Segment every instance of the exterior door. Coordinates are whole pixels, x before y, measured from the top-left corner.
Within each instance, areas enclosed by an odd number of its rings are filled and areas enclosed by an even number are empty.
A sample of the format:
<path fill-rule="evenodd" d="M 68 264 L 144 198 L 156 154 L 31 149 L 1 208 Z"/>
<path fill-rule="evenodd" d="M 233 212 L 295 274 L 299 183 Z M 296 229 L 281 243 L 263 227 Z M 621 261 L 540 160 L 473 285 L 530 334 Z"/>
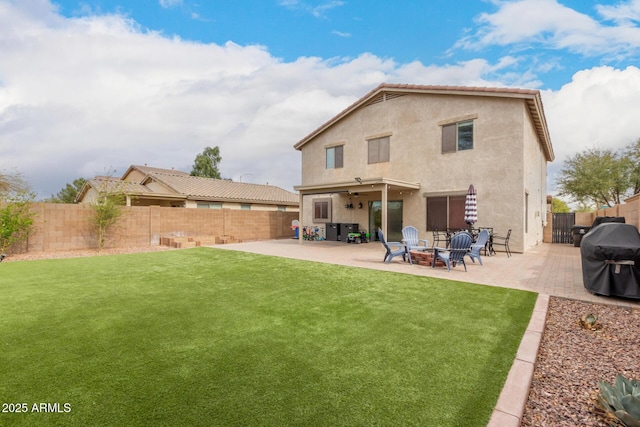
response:
<path fill-rule="evenodd" d="M 398 201 L 388 201 L 387 208 L 387 235 L 385 235 L 385 240 L 399 242 L 402 238 L 403 216 L 403 200 Z M 369 203 L 369 231 L 372 237 L 372 239 L 377 240 L 377 231 L 382 225 L 382 201 L 373 201 Z"/>

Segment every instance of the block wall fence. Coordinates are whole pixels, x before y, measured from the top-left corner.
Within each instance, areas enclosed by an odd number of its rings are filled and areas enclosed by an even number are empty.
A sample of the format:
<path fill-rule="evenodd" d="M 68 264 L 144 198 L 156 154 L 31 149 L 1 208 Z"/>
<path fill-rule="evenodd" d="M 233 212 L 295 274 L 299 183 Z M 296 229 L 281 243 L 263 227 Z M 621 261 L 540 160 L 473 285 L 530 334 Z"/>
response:
<path fill-rule="evenodd" d="M 174 208 L 150 206 L 123 207 L 124 212 L 115 226 L 112 234 L 105 247 L 115 248 L 159 245 L 162 237 L 197 237 L 213 243 L 216 239 L 242 241 L 290 238 L 295 235 L 291 227 L 292 220 L 298 219 L 298 212 L 263 211 L 252 210 Z M 33 252 L 86 249 L 97 249 L 97 242 L 91 226 L 92 209 L 89 205 L 79 204 L 34 203 L 32 208 L 35 213 L 33 233 L 29 237 L 26 247 L 14 252 Z"/>

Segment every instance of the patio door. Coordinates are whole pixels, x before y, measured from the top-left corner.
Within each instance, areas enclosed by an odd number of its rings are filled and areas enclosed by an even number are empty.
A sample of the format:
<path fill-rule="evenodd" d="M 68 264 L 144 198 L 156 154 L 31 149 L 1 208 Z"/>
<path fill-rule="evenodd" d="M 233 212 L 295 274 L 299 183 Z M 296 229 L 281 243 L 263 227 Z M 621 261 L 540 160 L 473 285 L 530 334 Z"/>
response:
<path fill-rule="evenodd" d="M 385 235 L 385 240 L 399 242 L 402 238 L 403 216 L 403 200 L 397 201 L 388 201 L 387 206 L 387 235 Z M 369 203 L 369 231 L 373 240 L 377 240 L 377 231 L 382 225 L 382 201 L 373 201 Z"/>

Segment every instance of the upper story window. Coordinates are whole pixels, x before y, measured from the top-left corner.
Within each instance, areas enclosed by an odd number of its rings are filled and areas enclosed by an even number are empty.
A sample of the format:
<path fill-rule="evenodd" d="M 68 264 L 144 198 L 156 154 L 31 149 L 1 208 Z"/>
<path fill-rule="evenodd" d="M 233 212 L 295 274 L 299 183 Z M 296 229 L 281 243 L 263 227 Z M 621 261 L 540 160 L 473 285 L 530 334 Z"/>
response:
<path fill-rule="evenodd" d="M 343 145 L 338 146 L 330 147 L 326 149 L 326 169 L 340 168 L 344 167 L 343 166 Z"/>
<path fill-rule="evenodd" d="M 473 149 L 473 121 L 469 120 L 442 126 L 442 153 L 447 153 Z"/>
<path fill-rule="evenodd" d="M 390 139 L 389 135 L 384 137 L 374 138 L 368 140 L 368 164 L 378 163 L 389 162 L 390 158 Z"/>

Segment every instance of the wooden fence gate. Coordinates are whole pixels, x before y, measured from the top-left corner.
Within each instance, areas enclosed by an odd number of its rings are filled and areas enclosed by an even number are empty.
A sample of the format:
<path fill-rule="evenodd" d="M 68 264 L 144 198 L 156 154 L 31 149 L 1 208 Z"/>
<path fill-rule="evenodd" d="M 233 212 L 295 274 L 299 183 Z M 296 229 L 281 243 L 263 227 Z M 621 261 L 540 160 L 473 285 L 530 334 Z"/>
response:
<path fill-rule="evenodd" d="M 575 223 L 575 213 L 554 213 L 552 216 L 553 223 L 552 228 L 552 243 L 573 243 L 571 228 Z"/>

